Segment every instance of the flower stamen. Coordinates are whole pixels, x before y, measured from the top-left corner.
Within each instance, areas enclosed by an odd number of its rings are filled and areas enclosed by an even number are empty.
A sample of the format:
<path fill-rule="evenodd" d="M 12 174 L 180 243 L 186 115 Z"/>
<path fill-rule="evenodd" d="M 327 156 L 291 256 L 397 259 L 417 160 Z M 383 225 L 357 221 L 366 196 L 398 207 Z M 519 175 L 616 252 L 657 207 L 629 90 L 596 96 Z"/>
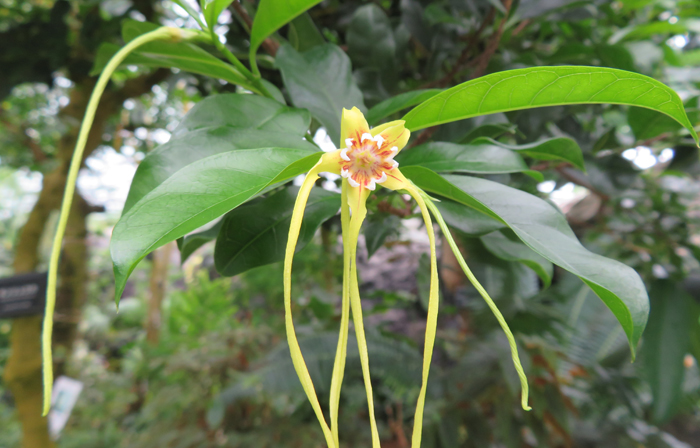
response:
<path fill-rule="evenodd" d="M 350 185 L 354 187 L 362 186 L 370 190 L 375 190 L 376 184 L 384 182 L 387 178 L 387 172 L 396 168 L 399 164 L 392 158 L 400 151 L 396 145 L 390 149 L 381 149 L 386 140 L 380 135 L 374 136 L 366 132 L 361 135 L 359 144 L 355 143 L 355 139 L 348 138 L 344 140 L 348 147 L 340 150 L 341 166 L 341 175 L 349 180 Z"/>

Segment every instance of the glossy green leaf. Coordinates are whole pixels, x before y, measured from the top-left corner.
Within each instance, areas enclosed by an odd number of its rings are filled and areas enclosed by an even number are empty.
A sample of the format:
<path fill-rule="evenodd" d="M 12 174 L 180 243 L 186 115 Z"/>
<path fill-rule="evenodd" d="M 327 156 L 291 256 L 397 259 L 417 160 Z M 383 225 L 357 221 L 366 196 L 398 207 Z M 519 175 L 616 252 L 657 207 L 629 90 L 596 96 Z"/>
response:
<path fill-rule="evenodd" d="M 218 235 L 223 223 L 223 219 L 222 219 L 208 229 L 185 236 L 182 240 L 178 239 L 178 242 L 183 241 L 178 244 L 180 252 L 181 263 L 184 263 L 192 253 L 207 243 L 217 238 Z"/>
<path fill-rule="evenodd" d="M 374 125 L 378 124 L 380 120 L 414 105 L 419 104 L 425 101 L 443 91 L 442 89 L 423 89 L 402 93 L 379 103 L 371 108 L 366 115 L 366 119 L 370 125 Z"/>
<path fill-rule="evenodd" d="M 223 225 L 216 242 L 214 258 L 217 271 L 223 276 L 234 276 L 253 268 L 281 261 L 284 257 L 292 212 L 296 199 L 298 188 L 285 188 L 257 203 L 244 205 L 227 214 L 223 220 Z M 297 246 L 297 251 L 302 249 L 313 237 L 319 226 L 337 213 L 340 207 L 340 195 L 316 187 L 310 194 L 306 208 Z"/>
<path fill-rule="evenodd" d="M 302 139 L 311 121 L 307 111 L 288 107 L 270 99 L 253 95 L 223 94 L 206 98 L 197 104 L 183 119 L 173 133 L 170 141 L 151 151 L 139 165 L 132 182 L 123 212 L 125 213 L 142 198 L 178 170 L 198 160 L 217 154 L 234 150 L 273 147 L 281 147 L 307 149 L 309 153 L 317 151 L 316 147 Z"/>
<path fill-rule="evenodd" d="M 479 138 L 489 138 L 494 139 L 507 134 L 516 134 L 516 128 L 514 125 L 506 123 L 495 123 L 493 124 L 486 124 L 477 127 L 471 130 L 461 139 L 460 143 L 468 144 Z"/>
<path fill-rule="evenodd" d="M 653 398 L 652 415 L 655 422 L 663 423 L 672 417 L 677 410 L 682 393 L 682 388 L 685 369 L 683 361 L 690 348 L 690 339 L 692 308 L 692 299 L 675 283 L 669 280 L 657 280 L 652 285 L 650 291 L 651 310 L 642 348 L 646 371 Z"/>
<path fill-rule="evenodd" d="M 596 50 L 602 66 L 620 69 L 630 71 L 637 71 L 633 57 L 627 48 L 623 44 L 613 45 L 606 45 L 604 44 L 596 46 Z"/>
<path fill-rule="evenodd" d="M 401 167 L 412 166 L 421 166 L 437 172 L 453 172 L 491 174 L 523 172 L 529 171 L 529 168 L 522 158 L 516 152 L 493 144 L 475 145 L 464 145 L 442 142 L 431 142 L 413 148 L 400 154 L 396 159 Z M 541 173 L 537 172 L 538 180 L 542 180 Z"/>
<path fill-rule="evenodd" d="M 378 80 L 382 90 L 394 90 L 397 80 L 396 57 L 396 43 L 393 29 L 388 17 L 382 8 L 370 2 L 356 9 L 352 16 L 346 34 L 346 41 L 348 45 L 348 52 L 356 68 L 362 68 L 366 77 L 371 73 Z"/>
<path fill-rule="evenodd" d="M 352 17 L 345 37 L 348 44 L 348 51 L 359 66 L 371 66 L 383 70 L 391 68 L 395 62 L 395 55 L 396 45 L 392 28 L 386 13 L 377 4 L 369 3 L 356 9 Z"/>
<path fill-rule="evenodd" d="M 694 300 L 691 305 L 690 321 L 691 325 L 690 336 L 690 347 L 689 351 L 694 357 L 696 363 L 700 363 L 700 303 L 691 295 Z"/>
<path fill-rule="evenodd" d="M 235 128 L 245 128 L 288 133 L 291 140 L 296 138 L 301 139 L 306 133 L 310 124 L 310 117 L 307 111 L 286 106 L 264 97 L 242 94 L 221 94 L 210 96 L 199 102 L 186 114 L 173 132 L 173 137 L 192 131 L 205 128 L 224 126 Z"/>
<path fill-rule="evenodd" d="M 283 26 L 291 21 L 302 13 L 320 2 L 320 0 L 261 0 L 258 7 L 254 20 L 251 32 L 251 45 L 250 52 L 253 56 L 259 47 L 266 38 Z"/>
<path fill-rule="evenodd" d="M 340 136 L 340 119 L 343 108 L 357 107 L 364 112 L 365 108 L 362 93 L 354 82 L 349 58 L 338 46 L 330 44 L 317 46 L 304 53 L 299 53 L 289 45 L 282 46 L 277 53 L 276 64 L 281 71 L 284 83 L 295 106 L 308 109 L 311 113 L 326 129 L 334 144 L 338 144 Z"/>
<path fill-rule="evenodd" d="M 623 264 L 588 251 L 578 240 L 562 214 L 548 202 L 522 191 L 488 180 L 465 176 L 451 175 L 441 176 L 422 167 L 405 167 L 402 172 L 420 187 L 433 194 L 440 195 L 471 207 L 506 224 L 526 245 L 551 262 L 580 277 L 603 301 L 617 318 L 626 334 L 634 357 L 637 345 L 647 321 L 649 306 L 648 298 L 644 285 L 636 271 Z"/>
<path fill-rule="evenodd" d="M 665 133 L 673 133 L 683 128 L 679 123 L 667 116 L 651 110 L 640 108 L 630 108 L 627 115 L 629 124 L 637 140 L 643 140 L 658 136 Z"/>
<path fill-rule="evenodd" d="M 480 145 L 487 144 L 494 145 L 514 151 L 537 160 L 555 160 L 569 162 L 575 167 L 585 171 L 585 168 L 582 151 L 577 142 L 569 138 L 562 137 L 560 138 L 554 138 L 523 145 L 510 145 L 487 138 L 481 138 L 473 141 L 471 145 Z"/>
<path fill-rule="evenodd" d="M 172 175 L 184 167 L 196 161 L 210 156 L 235 150 L 242 150 L 271 147 L 286 147 L 306 150 L 309 155 L 318 150 L 315 146 L 303 140 L 290 138 L 289 134 L 278 132 L 253 129 L 240 129 L 223 126 L 207 128 L 191 132 L 178 137 L 152 151 L 139 165 L 131 185 L 124 209 L 125 213 L 141 199 Z"/>
<path fill-rule="evenodd" d="M 364 224 L 365 245 L 367 250 L 367 258 L 369 259 L 377 250 L 383 246 L 387 238 L 391 236 L 398 235 L 398 230 L 401 226 L 401 221 L 397 216 L 380 212 L 369 215 Z"/>
<path fill-rule="evenodd" d="M 406 127 L 413 131 L 440 124 L 487 114 L 547 106 L 598 103 L 622 104 L 647 108 L 666 114 L 687 128 L 697 143 L 698 137 L 684 110 L 682 101 L 675 91 L 652 78 L 632 72 L 598 67 L 572 66 L 536 67 L 505 71 L 488 75 L 469 81 L 447 90 L 422 103 L 405 115 Z"/>
<path fill-rule="evenodd" d="M 318 161 L 320 154 L 308 155 L 309 151 L 286 148 L 260 148 L 226 152 L 205 158 L 188 165 L 171 176 L 146 195 L 124 214 L 114 228 L 111 243 L 111 252 L 116 283 L 115 297 L 118 302 L 128 277 L 138 262 L 151 251 L 204 225 L 261 193 L 269 186 L 292 178 L 307 171 Z"/>
<path fill-rule="evenodd" d="M 545 288 L 550 286 L 553 274 L 553 264 L 535 252 L 527 246 L 514 235 L 511 238 L 502 232 L 494 232 L 481 237 L 483 244 L 491 253 L 504 260 L 519 262 L 531 268 L 540 278 L 544 284 Z"/>
<path fill-rule="evenodd" d="M 303 13 L 296 18 L 290 23 L 289 28 L 288 39 L 290 43 L 297 51 L 304 52 L 316 46 L 325 44 L 326 40 L 316 26 L 311 17 L 308 13 Z"/>
<path fill-rule="evenodd" d="M 204 15 L 207 23 L 209 27 L 214 27 L 217 25 L 218 19 L 222 11 L 228 7 L 232 2 L 234 0 L 205 0 L 204 5 Z"/>
<path fill-rule="evenodd" d="M 435 204 L 436 205 L 447 224 L 451 227 L 458 230 L 468 236 L 481 236 L 507 227 L 503 222 L 465 205 L 448 199 L 443 199 Z"/>
<path fill-rule="evenodd" d="M 123 65 L 139 65 L 149 67 L 177 68 L 191 73 L 195 73 L 227 81 L 251 91 L 257 92 L 256 88 L 233 66 L 221 60 L 191 42 L 163 42 L 157 41 L 143 45 L 125 59 Z M 128 42 L 136 37 L 160 27 L 153 23 L 133 21 L 125 21 L 122 31 L 124 41 Z M 99 73 L 120 47 L 113 44 L 106 43 L 100 46 L 91 74 Z M 278 90 L 267 82 L 265 87 L 272 86 L 273 90 Z"/>

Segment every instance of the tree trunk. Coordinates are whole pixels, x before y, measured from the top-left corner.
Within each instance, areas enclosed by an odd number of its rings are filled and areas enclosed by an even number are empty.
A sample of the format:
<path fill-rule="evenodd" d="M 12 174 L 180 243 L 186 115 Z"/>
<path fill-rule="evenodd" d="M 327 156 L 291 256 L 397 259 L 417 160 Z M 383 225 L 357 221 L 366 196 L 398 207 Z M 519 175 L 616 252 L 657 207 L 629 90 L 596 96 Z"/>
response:
<path fill-rule="evenodd" d="M 146 323 L 146 339 L 152 345 L 157 345 L 159 339 L 161 324 L 161 309 L 166 287 L 170 255 L 171 255 L 173 243 L 169 243 L 151 253 L 153 257 L 149 289 L 149 294 L 148 309 Z"/>
<path fill-rule="evenodd" d="M 19 419 L 22 424 L 23 431 L 22 448 L 41 448 L 54 446 L 48 435 L 47 419 L 41 416 L 43 403 L 41 343 L 41 334 L 42 316 L 37 316 L 17 318 L 13 322 L 10 337 L 11 353 L 4 371 L 4 378 L 13 396 Z M 31 272 L 35 270 L 39 262 L 39 242 L 51 212 L 60 200 L 66 177 L 63 169 L 59 168 L 45 176 L 41 193 L 20 235 L 15 255 L 14 266 L 15 273 Z"/>

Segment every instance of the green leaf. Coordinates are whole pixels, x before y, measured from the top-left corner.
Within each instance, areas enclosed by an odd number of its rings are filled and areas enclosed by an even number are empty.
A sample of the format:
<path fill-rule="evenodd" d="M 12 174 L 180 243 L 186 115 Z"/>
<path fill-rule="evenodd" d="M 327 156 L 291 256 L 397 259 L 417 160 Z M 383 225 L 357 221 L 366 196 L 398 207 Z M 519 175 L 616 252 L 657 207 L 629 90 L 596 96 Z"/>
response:
<path fill-rule="evenodd" d="M 652 414 L 654 422 L 661 424 L 669 420 L 676 412 L 680 401 L 685 370 L 683 361 L 690 348 L 689 334 L 691 330 L 692 300 L 675 282 L 668 280 L 657 280 L 652 285 L 650 291 L 651 311 L 642 349 L 648 380 L 651 387 L 653 399 Z"/>
<path fill-rule="evenodd" d="M 157 41 L 145 44 L 139 48 L 125 59 L 122 65 L 139 65 L 149 67 L 177 68 L 189 72 L 224 80 L 254 92 L 259 93 L 255 87 L 233 66 L 224 62 L 201 48 L 189 42 L 165 42 Z M 127 42 L 160 26 L 152 23 L 129 20 L 124 23 L 122 30 L 123 40 Z M 106 43 L 100 46 L 91 74 L 99 73 L 120 47 L 113 44 Z M 265 83 L 266 87 L 272 86 L 273 90 L 278 90 L 271 84 Z"/>
<path fill-rule="evenodd" d="M 523 159 L 515 152 L 493 144 L 475 145 L 464 145 L 442 142 L 431 142 L 416 147 L 400 154 L 396 159 L 401 167 L 412 166 L 421 166 L 437 172 L 447 172 L 493 174 L 523 172 L 530 171 Z M 535 172 L 539 181 L 543 181 L 541 173 Z"/>
<path fill-rule="evenodd" d="M 257 203 L 242 206 L 227 214 L 223 220 L 223 226 L 216 242 L 214 258 L 217 271 L 223 276 L 234 276 L 253 268 L 284 260 L 285 252 L 291 217 L 298 190 L 297 188 L 285 188 Z M 340 207 L 340 195 L 316 187 L 311 193 L 306 208 L 297 246 L 297 251 L 301 250 L 310 241 L 321 224 L 335 215 Z"/>
<path fill-rule="evenodd" d="M 376 125 L 381 120 L 395 113 L 407 108 L 423 102 L 443 91 L 442 89 L 424 89 L 420 90 L 411 91 L 400 94 L 381 102 L 371 108 L 366 115 L 366 119 L 370 125 Z"/>
<path fill-rule="evenodd" d="M 596 46 L 597 54 L 600 59 L 602 66 L 620 69 L 630 71 L 637 71 L 635 65 L 634 59 L 629 51 L 624 45 L 607 45 L 603 44 L 603 45 Z"/>
<path fill-rule="evenodd" d="M 188 165 L 171 176 L 146 195 L 126 212 L 115 226 L 111 241 L 111 252 L 115 277 L 115 298 L 118 302 L 129 275 L 140 260 L 153 250 L 202 226 L 256 196 L 272 185 L 292 178 L 309 170 L 319 159 L 320 153 L 309 155 L 309 151 L 287 148 L 260 148 L 256 149 L 231 151 L 204 158 Z"/>
<path fill-rule="evenodd" d="M 529 247 L 548 260 L 581 278 L 603 301 L 617 318 L 626 333 L 634 359 L 636 347 L 647 321 L 649 306 L 648 297 L 640 277 L 633 269 L 621 263 L 590 252 L 579 242 L 562 214 L 548 202 L 529 194 L 492 181 L 465 176 L 450 175 L 442 176 L 421 167 L 406 167 L 401 171 L 420 187 L 429 192 L 460 202 L 504 223 Z"/>
<path fill-rule="evenodd" d="M 364 225 L 365 244 L 367 251 L 367 257 L 368 259 L 381 247 L 389 236 L 397 235 L 402 222 L 397 216 L 386 213 L 377 212 L 370 215 Z"/>
<path fill-rule="evenodd" d="M 495 124 L 485 124 L 469 131 L 468 134 L 461 139 L 461 143 L 468 144 L 479 138 L 489 138 L 494 139 L 506 134 L 516 134 L 516 126 L 506 123 L 497 123 Z"/>
<path fill-rule="evenodd" d="M 546 106 L 597 103 L 619 104 L 643 107 L 666 114 L 686 127 L 698 143 L 698 137 L 684 110 L 682 101 L 675 91 L 654 79 L 635 73 L 620 70 L 597 67 L 569 66 L 536 67 L 499 72 L 469 81 L 447 90 L 418 105 L 405 116 L 406 127 L 413 131 L 436 125 L 481 115 Z"/>
<path fill-rule="evenodd" d="M 613 44 L 633 40 L 641 40 L 656 35 L 683 34 L 687 32 L 688 28 L 688 21 L 679 21 L 675 23 L 671 23 L 667 21 L 654 21 L 631 26 L 622 29 L 618 31 L 609 38 L 608 43 Z"/>
<path fill-rule="evenodd" d="M 198 160 L 217 154 L 234 150 L 273 147 L 283 147 L 305 149 L 311 153 L 317 151 L 316 147 L 302 139 L 310 122 L 310 117 L 306 111 L 285 106 L 273 100 L 255 95 L 222 94 L 206 98 L 198 103 L 185 117 L 173 134 L 170 141 L 151 151 L 139 165 L 131 184 L 130 190 L 123 210 L 124 214 L 143 197 L 180 169 Z"/>
<path fill-rule="evenodd" d="M 585 168 L 582 151 L 577 142 L 569 138 L 562 137 L 543 140 L 531 144 L 519 145 L 510 145 L 493 140 L 489 138 L 482 138 L 472 141 L 472 145 L 491 144 L 514 151 L 537 160 L 556 160 L 568 162 L 585 172 Z"/>
<path fill-rule="evenodd" d="M 258 7 L 254 20 L 251 32 L 251 45 L 250 52 L 253 56 L 259 47 L 266 38 L 283 26 L 291 21 L 302 13 L 320 2 L 320 0 L 261 0 Z"/>
<path fill-rule="evenodd" d="M 700 304 L 692 294 L 691 296 L 694 299 L 691 305 L 690 321 L 691 325 L 689 349 L 690 353 L 694 356 L 696 363 L 700 363 Z"/>
<path fill-rule="evenodd" d="M 665 115 L 647 109 L 639 108 L 630 108 L 627 115 L 629 124 L 637 140 L 645 140 L 666 133 L 674 133 L 683 128 L 679 123 Z"/>
<path fill-rule="evenodd" d="M 349 58 L 338 46 L 330 44 L 317 46 L 304 53 L 299 53 L 289 45 L 283 45 L 277 53 L 276 64 L 281 71 L 284 83 L 295 106 L 308 109 L 311 113 L 326 129 L 333 142 L 339 145 L 340 131 L 340 119 L 343 107 L 349 109 L 355 106 L 366 112 L 363 100 L 362 93 L 354 82 Z"/>
<path fill-rule="evenodd" d="M 206 230 L 185 236 L 179 246 L 181 262 L 182 264 L 188 259 L 191 254 L 205 244 L 217 238 L 218 235 L 223 223 L 223 219 L 218 221 L 215 225 Z"/>
<path fill-rule="evenodd" d="M 222 11 L 227 8 L 231 4 L 233 0 L 206 0 L 204 7 L 204 15 L 207 22 L 208 26 L 212 28 L 216 26 L 218 22 L 218 19 Z"/>
<path fill-rule="evenodd" d="M 468 236 L 481 236 L 507 227 L 503 222 L 465 205 L 448 199 L 444 199 L 436 203 L 436 205 L 447 224 L 451 227 L 458 230 Z"/>
<path fill-rule="evenodd" d="M 493 232 L 480 238 L 486 248 L 493 254 L 502 259 L 508 261 L 520 262 L 533 270 L 540 277 L 546 288 L 550 286 L 553 274 L 553 267 L 552 263 L 536 253 L 517 238 L 514 234 L 510 237 L 502 232 Z"/>
<path fill-rule="evenodd" d="M 245 94 L 218 94 L 204 99 L 196 104 L 185 116 L 174 131 L 172 136 L 177 136 L 192 131 L 205 128 L 224 126 L 235 128 L 245 128 L 288 133 L 291 140 L 301 140 L 306 133 L 310 124 L 310 117 L 307 111 L 286 106 L 268 98 Z"/>
<path fill-rule="evenodd" d="M 351 19 L 346 35 L 346 41 L 348 45 L 348 52 L 357 68 L 363 67 L 375 73 L 385 87 L 393 89 L 396 84 L 397 75 L 396 64 L 396 42 L 391 24 L 385 12 L 377 5 L 370 3 L 356 9 Z"/>
<path fill-rule="evenodd" d="M 306 51 L 316 46 L 325 44 L 326 41 L 323 36 L 316 26 L 311 17 L 308 13 L 303 13 L 292 21 L 289 26 L 288 39 L 290 43 L 297 51 L 302 52 Z"/>

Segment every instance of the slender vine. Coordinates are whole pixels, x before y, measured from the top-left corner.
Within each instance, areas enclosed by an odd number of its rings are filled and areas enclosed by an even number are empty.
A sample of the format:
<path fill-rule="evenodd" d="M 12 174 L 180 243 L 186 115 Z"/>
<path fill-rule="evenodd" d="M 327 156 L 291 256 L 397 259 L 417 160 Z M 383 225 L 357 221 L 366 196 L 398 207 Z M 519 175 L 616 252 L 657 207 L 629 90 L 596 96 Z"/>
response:
<path fill-rule="evenodd" d="M 80 128 L 76 145 L 70 165 L 60 211 L 58 224 L 53 241 L 49 264 L 46 304 L 42 333 L 42 351 L 44 395 L 43 400 L 43 416 L 47 415 L 50 408 L 53 379 L 52 350 L 51 346 L 53 326 L 53 316 L 55 308 L 58 264 L 63 240 L 75 190 L 77 177 L 81 166 L 85 147 L 100 99 L 113 73 L 129 54 L 141 45 L 158 40 L 170 40 L 177 41 L 195 38 L 198 34 L 194 31 L 168 27 L 162 27 L 139 36 L 128 43 L 115 54 L 103 70 L 97 82 L 89 100 L 83 121 Z"/>

